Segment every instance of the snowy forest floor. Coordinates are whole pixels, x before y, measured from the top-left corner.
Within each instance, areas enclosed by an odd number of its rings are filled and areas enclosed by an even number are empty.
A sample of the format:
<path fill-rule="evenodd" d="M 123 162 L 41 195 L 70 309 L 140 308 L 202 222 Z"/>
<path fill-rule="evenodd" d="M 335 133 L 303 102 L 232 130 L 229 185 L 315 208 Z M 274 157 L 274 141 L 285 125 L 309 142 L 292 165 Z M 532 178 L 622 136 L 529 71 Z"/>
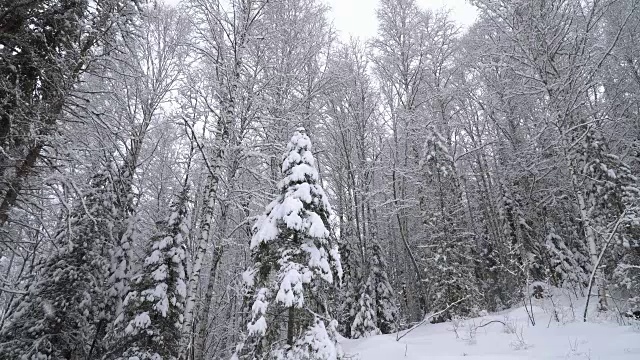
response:
<path fill-rule="evenodd" d="M 397 359 L 420 360 L 445 359 L 449 360 L 462 359 L 535 359 L 636 360 L 640 359 L 640 321 L 623 320 L 629 325 L 621 325 L 615 318 L 599 315 L 594 311 L 589 311 L 589 322 L 582 322 L 583 301 L 573 301 L 573 307 L 566 296 L 561 301 L 555 300 L 553 305 L 549 300 L 533 302 L 532 307 L 536 326 L 532 326 L 525 306 L 471 319 L 435 324 L 423 324 L 396 342 L 397 334 L 383 335 L 354 340 L 345 339 L 341 341 L 344 353 L 348 359 L 361 360 L 393 360 Z"/>

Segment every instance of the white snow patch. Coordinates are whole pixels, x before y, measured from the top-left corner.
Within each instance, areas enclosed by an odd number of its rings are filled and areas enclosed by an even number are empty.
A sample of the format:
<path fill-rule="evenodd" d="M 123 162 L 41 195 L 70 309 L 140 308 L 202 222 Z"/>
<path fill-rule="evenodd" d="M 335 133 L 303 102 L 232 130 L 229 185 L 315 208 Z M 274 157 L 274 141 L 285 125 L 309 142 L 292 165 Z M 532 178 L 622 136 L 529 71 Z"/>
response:
<path fill-rule="evenodd" d="M 183 298 L 186 298 L 187 289 L 186 284 L 183 279 L 181 279 L 179 278 L 176 282 L 176 290 L 179 295 Z"/>
<path fill-rule="evenodd" d="M 309 212 L 308 215 L 309 226 L 308 233 L 309 236 L 317 238 L 323 238 L 328 237 L 329 233 L 324 224 L 321 218 L 317 213 L 313 212 Z"/>
<path fill-rule="evenodd" d="M 397 359 L 416 360 L 461 359 L 491 360 L 584 359 L 631 360 L 640 359 L 640 333 L 631 326 L 621 326 L 613 322 L 595 318 L 585 323 L 580 320 L 581 306 L 576 304 L 575 308 L 564 307 L 559 310 L 572 317 L 571 321 L 555 321 L 551 309 L 533 306 L 533 314 L 536 320 L 536 326 L 531 326 L 525 307 L 463 321 L 422 325 L 398 341 L 395 334 L 375 336 L 358 340 L 340 339 L 346 356 L 361 360 L 378 360 Z M 506 328 L 501 322 L 508 324 Z M 404 334 L 406 330 L 399 333 Z"/>
<path fill-rule="evenodd" d="M 242 275 L 243 282 L 249 287 L 253 287 L 255 283 L 255 275 L 256 271 L 254 268 L 250 268 L 246 270 L 245 270 Z"/>
<path fill-rule="evenodd" d="M 157 281 L 161 281 L 166 279 L 167 277 L 167 267 L 164 263 L 151 273 L 153 279 Z"/>
<path fill-rule="evenodd" d="M 263 337 L 266 332 L 267 328 L 266 320 L 263 315 L 266 314 L 268 303 L 267 301 L 268 289 L 262 288 L 258 290 L 253 306 L 252 304 L 252 315 L 253 321 L 248 324 L 247 328 L 250 335 L 254 334 L 258 334 Z"/>
<path fill-rule="evenodd" d="M 134 330 L 139 329 L 145 329 L 151 324 L 151 320 L 149 316 L 148 312 L 142 312 L 144 313 L 137 314 L 135 318 L 129 323 L 125 330 L 125 333 L 130 334 L 134 332 Z"/>
<path fill-rule="evenodd" d="M 314 325 L 306 331 L 303 337 L 299 339 L 290 351 L 286 355 L 287 360 L 291 359 L 292 360 L 305 359 L 308 353 L 313 353 L 313 359 L 322 360 L 338 360 L 339 349 L 329 335 L 323 321 L 316 319 Z"/>
<path fill-rule="evenodd" d="M 318 269 L 322 278 L 329 283 L 332 283 L 333 281 L 331 270 L 327 257 L 325 249 L 316 247 L 314 243 L 310 241 L 302 245 L 302 250 L 309 254 L 309 267 L 313 269 Z"/>
<path fill-rule="evenodd" d="M 303 284 L 310 282 L 312 275 L 310 271 L 296 263 L 288 262 L 283 265 L 281 272 L 280 286 L 276 296 L 276 301 L 282 303 L 284 307 L 289 307 L 294 306 L 300 308 L 304 305 L 304 299 Z"/>

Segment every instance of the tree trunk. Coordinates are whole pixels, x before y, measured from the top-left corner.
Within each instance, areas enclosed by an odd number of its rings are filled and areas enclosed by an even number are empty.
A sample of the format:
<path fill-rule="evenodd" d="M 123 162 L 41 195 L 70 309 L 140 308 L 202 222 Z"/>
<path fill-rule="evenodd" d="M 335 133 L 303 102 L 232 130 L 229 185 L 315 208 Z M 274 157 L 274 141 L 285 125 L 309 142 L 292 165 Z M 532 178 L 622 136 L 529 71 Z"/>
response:
<path fill-rule="evenodd" d="M 287 343 L 289 346 L 293 346 L 294 341 L 295 329 L 295 308 L 296 307 L 292 306 L 289 309 L 288 313 L 288 317 L 287 338 Z"/>
<path fill-rule="evenodd" d="M 19 192 L 21 191 L 24 182 L 33 169 L 43 147 L 42 144 L 38 144 L 30 149 L 26 157 L 19 167 L 17 167 L 15 175 L 8 186 L 0 205 L 0 228 L 7 222 L 10 209 L 14 206 L 17 200 Z"/>
<path fill-rule="evenodd" d="M 198 332 L 197 341 L 195 345 L 195 355 L 194 359 L 206 359 L 208 333 L 210 313 L 211 303 L 213 299 L 215 283 L 215 279 L 218 265 L 222 256 L 224 250 L 222 246 L 219 245 L 214 248 L 211 267 L 208 282 L 207 289 L 204 295 L 204 299 L 201 304 L 203 305 L 199 311 L 200 315 L 198 318 Z"/>
<path fill-rule="evenodd" d="M 188 354 L 193 347 L 193 335 L 194 317 L 198 285 L 200 281 L 200 274 L 210 238 L 210 230 L 212 226 L 217 188 L 217 178 L 209 174 L 206 194 L 205 199 L 205 206 L 203 212 L 203 217 L 196 255 L 193 264 L 188 284 L 187 293 L 187 298 L 185 304 L 185 312 L 183 330 L 183 343 L 180 359 L 186 359 Z"/>

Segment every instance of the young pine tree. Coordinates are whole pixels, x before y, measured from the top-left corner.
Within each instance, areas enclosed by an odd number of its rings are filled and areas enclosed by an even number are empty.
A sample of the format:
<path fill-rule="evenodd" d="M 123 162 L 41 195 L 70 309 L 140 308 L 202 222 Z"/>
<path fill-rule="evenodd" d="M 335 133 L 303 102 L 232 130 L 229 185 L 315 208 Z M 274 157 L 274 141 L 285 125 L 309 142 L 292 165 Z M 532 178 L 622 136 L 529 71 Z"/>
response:
<path fill-rule="evenodd" d="M 323 294 L 335 281 L 341 278 L 342 272 L 338 250 L 329 240 L 329 218 L 330 208 L 327 198 L 320 184 L 311 147 L 311 142 L 304 129 L 300 128 L 293 134 L 283 158 L 282 169 L 284 177 L 278 184 L 279 194 L 276 199 L 267 206 L 265 214 L 260 217 L 255 226 L 255 232 L 250 245 L 253 265 L 243 276 L 254 298 L 247 337 L 239 347 L 235 356 L 244 359 L 315 359 L 332 360 L 338 357 L 339 352 L 335 337 L 335 322 L 330 318 Z"/>
<path fill-rule="evenodd" d="M 188 235 L 189 215 L 187 205 L 188 197 L 186 187 L 172 205 L 170 215 L 158 225 L 158 233 L 153 237 L 140 274 L 133 279 L 130 292 L 124 300 L 125 314 L 124 335 L 119 359 L 160 360 L 176 360 L 179 354 L 181 334 L 186 293 L 185 264 L 185 254 L 184 241 Z"/>

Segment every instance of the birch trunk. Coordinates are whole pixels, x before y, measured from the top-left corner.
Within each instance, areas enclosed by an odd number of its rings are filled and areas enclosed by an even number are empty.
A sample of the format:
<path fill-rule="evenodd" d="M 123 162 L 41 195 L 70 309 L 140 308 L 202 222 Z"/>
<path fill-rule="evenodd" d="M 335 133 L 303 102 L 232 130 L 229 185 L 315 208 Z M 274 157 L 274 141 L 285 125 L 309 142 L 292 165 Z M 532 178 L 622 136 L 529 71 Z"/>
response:
<path fill-rule="evenodd" d="M 187 298 L 185 304 L 185 312 L 183 330 L 183 344 L 180 359 L 186 359 L 188 354 L 193 350 L 193 335 L 194 317 L 196 306 L 197 291 L 200 280 L 200 274 L 210 238 L 211 228 L 212 227 L 218 181 L 216 177 L 210 174 L 208 177 L 208 181 L 200 233 L 196 254 L 189 279 L 187 290 Z"/>
<path fill-rule="evenodd" d="M 599 264 L 596 235 L 593 228 L 592 221 L 585 196 L 579 188 L 576 171 L 571 159 L 567 159 L 571 175 L 572 186 L 579 206 L 580 218 L 584 228 L 585 234 L 585 238 L 589 252 L 589 255 L 595 276 L 595 283 L 599 300 L 599 310 L 607 310 L 606 285 L 604 275 L 601 269 L 597 269 Z M 587 296 L 591 296 L 591 294 L 587 294 Z"/>

